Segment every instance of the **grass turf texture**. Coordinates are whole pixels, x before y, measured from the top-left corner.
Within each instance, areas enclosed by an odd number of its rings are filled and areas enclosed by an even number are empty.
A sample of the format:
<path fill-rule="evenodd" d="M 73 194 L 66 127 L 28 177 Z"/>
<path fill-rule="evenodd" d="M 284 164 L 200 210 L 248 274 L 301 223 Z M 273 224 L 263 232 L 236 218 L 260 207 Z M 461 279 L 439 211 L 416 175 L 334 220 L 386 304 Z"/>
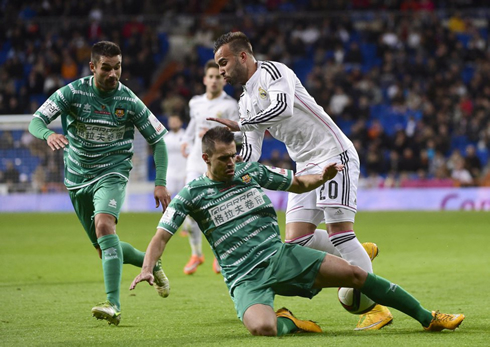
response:
<path fill-rule="evenodd" d="M 394 323 L 377 332 L 354 332 L 358 317 L 346 312 L 337 301 L 336 289 L 325 289 L 312 300 L 276 296 L 275 309 L 286 305 L 298 318 L 316 320 L 324 330 L 323 334 L 291 335 L 280 338 L 252 337 L 238 319 L 222 278 L 212 272 L 212 254 L 206 242 L 203 246 L 207 260 L 192 277 L 184 275 L 183 268 L 190 254 L 188 240 L 178 234 L 173 237 L 163 257 L 164 270 L 171 280 L 171 295 L 165 299 L 158 297 L 154 289 L 142 282 L 132 293 L 127 288 L 139 269 L 128 265 L 124 266 L 121 299 L 123 316 L 119 327 L 110 326 L 91 317 L 90 308 L 105 298 L 100 261 L 74 214 L 0 214 L 0 346 L 85 345 L 142 346 L 158 345 L 173 346 L 394 346 L 487 346 L 490 338 L 489 317 L 490 258 L 488 254 L 490 235 L 490 214 L 486 212 L 438 212 L 368 213 L 357 214 L 356 231 L 360 240 L 377 242 L 381 253 L 374 262 L 375 272 L 402 286 L 416 296 L 427 309 L 451 313 L 463 312 L 468 317 L 456 332 L 426 333 L 418 322 L 393 309 Z M 154 232 L 160 214 L 139 214 L 123 213 L 118 228 L 119 237 L 144 251 Z M 280 225 L 284 225 L 284 214 L 280 213 Z"/>

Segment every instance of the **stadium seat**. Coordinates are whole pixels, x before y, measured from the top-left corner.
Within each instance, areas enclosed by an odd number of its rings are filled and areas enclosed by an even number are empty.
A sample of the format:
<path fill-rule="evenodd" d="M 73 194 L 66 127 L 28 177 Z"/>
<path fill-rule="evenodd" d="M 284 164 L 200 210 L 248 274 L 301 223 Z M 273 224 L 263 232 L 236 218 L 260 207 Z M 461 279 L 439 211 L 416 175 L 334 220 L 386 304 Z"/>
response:
<path fill-rule="evenodd" d="M 207 61 L 213 59 L 214 57 L 213 49 L 211 48 L 206 47 L 202 46 L 197 46 L 196 48 L 199 59 L 200 65 L 203 66 L 205 65 Z"/>
<path fill-rule="evenodd" d="M 293 64 L 293 70 L 302 83 L 305 83 L 307 77 L 313 68 L 314 64 L 313 59 L 309 58 L 300 58 L 302 59 L 297 59 Z"/>

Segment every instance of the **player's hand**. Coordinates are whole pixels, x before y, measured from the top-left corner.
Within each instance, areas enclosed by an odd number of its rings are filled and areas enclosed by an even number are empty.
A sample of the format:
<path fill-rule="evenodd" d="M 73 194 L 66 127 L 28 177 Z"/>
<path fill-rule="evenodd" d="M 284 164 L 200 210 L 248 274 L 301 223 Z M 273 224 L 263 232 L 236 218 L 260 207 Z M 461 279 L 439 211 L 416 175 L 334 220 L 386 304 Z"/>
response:
<path fill-rule="evenodd" d="M 53 133 L 47 138 L 47 143 L 48 145 L 53 151 L 65 148 L 68 144 L 68 141 L 65 136 L 61 134 Z"/>
<path fill-rule="evenodd" d="M 182 143 L 181 146 L 181 153 L 184 158 L 187 158 L 189 154 L 188 155 L 187 148 L 188 144 L 186 143 Z"/>
<path fill-rule="evenodd" d="M 134 290 L 137 284 L 143 281 L 146 281 L 150 284 L 148 285 L 153 285 L 154 281 L 154 277 L 152 273 L 148 272 L 143 272 L 139 274 L 135 277 L 135 278 L 131 284 L 129 289 L 132 290 Z"/>
<path fill-rule="evenodd" d="M 326 181 L 333 179 L 336 175 L 338 171 L 342 171 L 344 167 L 344 165 L 343 164 L 333 163 L 329 163 L 323 170 L 322 177 L 323 175 L 323 180 Z"/>
<path fill-rule="evenodd" d="M 171 199 L 171 197 L 166 187 L 164 186 L 155 186 L 154 192 L 154 196 L 157 209 L 161 204 L 162 210 L 162 211 L 166 211 L 165 210 L 169 204 Z"/>
<path fill-rule="evenodd" d="M 205 118 L 210 121 L 214 121 L 222 124 L 229 128 L 229 130 L 235 132 L 240 131 L 240 129 L 238 125 L 238 122 L 231 120 L 227 119 L 223 119 L 219 118 L 209 117 L 210 118 Z"/>

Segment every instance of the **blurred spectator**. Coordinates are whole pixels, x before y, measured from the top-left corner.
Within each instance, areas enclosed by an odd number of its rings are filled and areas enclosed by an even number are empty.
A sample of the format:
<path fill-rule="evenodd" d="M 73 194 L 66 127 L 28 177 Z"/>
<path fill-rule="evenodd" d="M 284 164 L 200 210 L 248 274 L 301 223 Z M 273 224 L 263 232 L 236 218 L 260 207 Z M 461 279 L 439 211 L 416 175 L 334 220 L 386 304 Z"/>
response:
<path fill-rule="evenodd" d="M 63 79 L 67 82 L 70 82 L 74 80 L 79 76 L 78 71 L 78 67 L 75 62 L 70 53 L 66 50 L 63 53 L 63 58 L 61 66 L 61 75 Z"/>
<path fill-rule="evenodd" d="M 458 186 L 465 187 L 473 186 L 474 182 L 473 178 L 470 173 L 465 167 L 465 163 L 463 158 L 460 157 L 455 159 L 453 167 L 451 174 L 451 178 L 456 181 L 454 183 Z"/>
<path fill-rule="evenodd" d="M 15 192 L 19 190 L 20 177 L 20 173 L 19 172 L 15 167 L 13 161 L 9 160 L 7 160 L 5 164 L 5 169 L 3 173 L 3 182 L 7 184 L 9 194 L 10 193 Z"/>
<path fill-rule="evenodd" d="M 14 140 L 11 131 L 7 130 L 5 130 L 1 132 L 0 137 L 0 149 L 10 149 L 14 148 Z"/>
<path fill-rule="evenodd" d="M 465 22 L 462 17 L 460 12 L 456 11 L 451 17 L 448 22 L 448 28 L 453 32 L 458 32 L 456 33 L 464 32 L 466 28 L 466 26 Z"/>
<path fill-rule="evenodd" d="M 344 91 L 342 87 L 338 86 L 335 88 L 335 92 L 331 99 L 329 106 L 329 108 L 331 115 L 336 116 L 340 115 L 349 102 L 349 97 Z"/>
<path fill-rule="evenodd" d="M 412 173 L 412 174 L 416 172 L 420 169 L 421 164 L 419 159 L 415 154 L 413 150 L 409 147 L 407 147 L 403 149 L 402 156 L 400 160 L 399 168 L 400 172 L 408 173 Z"/>
<path fill-rule="evenodd" d="M 473 178 L 476 179 L 480 177 L 482 166 L 481 162 L 477 154 L 475 146 L 469 144 L 466 148 L 465 164 L 464 166 L 466 170 L 468 170 Z"/>

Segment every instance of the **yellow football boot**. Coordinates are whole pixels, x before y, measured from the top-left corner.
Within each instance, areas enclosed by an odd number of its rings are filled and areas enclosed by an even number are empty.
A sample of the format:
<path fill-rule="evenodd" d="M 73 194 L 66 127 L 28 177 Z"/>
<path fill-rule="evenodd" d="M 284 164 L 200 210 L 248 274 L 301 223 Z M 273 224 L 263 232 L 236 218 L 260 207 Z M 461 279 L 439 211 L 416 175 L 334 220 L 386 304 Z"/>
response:
<path fill-rule="evenodd" d="M 291 320 L 299 330 L 296 332 L 309 332 L 320 333 L 323 331 L 322 330 L 319 325 L 312 321 L 308 320 L 300 320 L 295 317 L 291 311 L 290 311 L 286 308 L 281 308 L 276 312 L 276 316 L 279 317 L 283 317 Z"/>

